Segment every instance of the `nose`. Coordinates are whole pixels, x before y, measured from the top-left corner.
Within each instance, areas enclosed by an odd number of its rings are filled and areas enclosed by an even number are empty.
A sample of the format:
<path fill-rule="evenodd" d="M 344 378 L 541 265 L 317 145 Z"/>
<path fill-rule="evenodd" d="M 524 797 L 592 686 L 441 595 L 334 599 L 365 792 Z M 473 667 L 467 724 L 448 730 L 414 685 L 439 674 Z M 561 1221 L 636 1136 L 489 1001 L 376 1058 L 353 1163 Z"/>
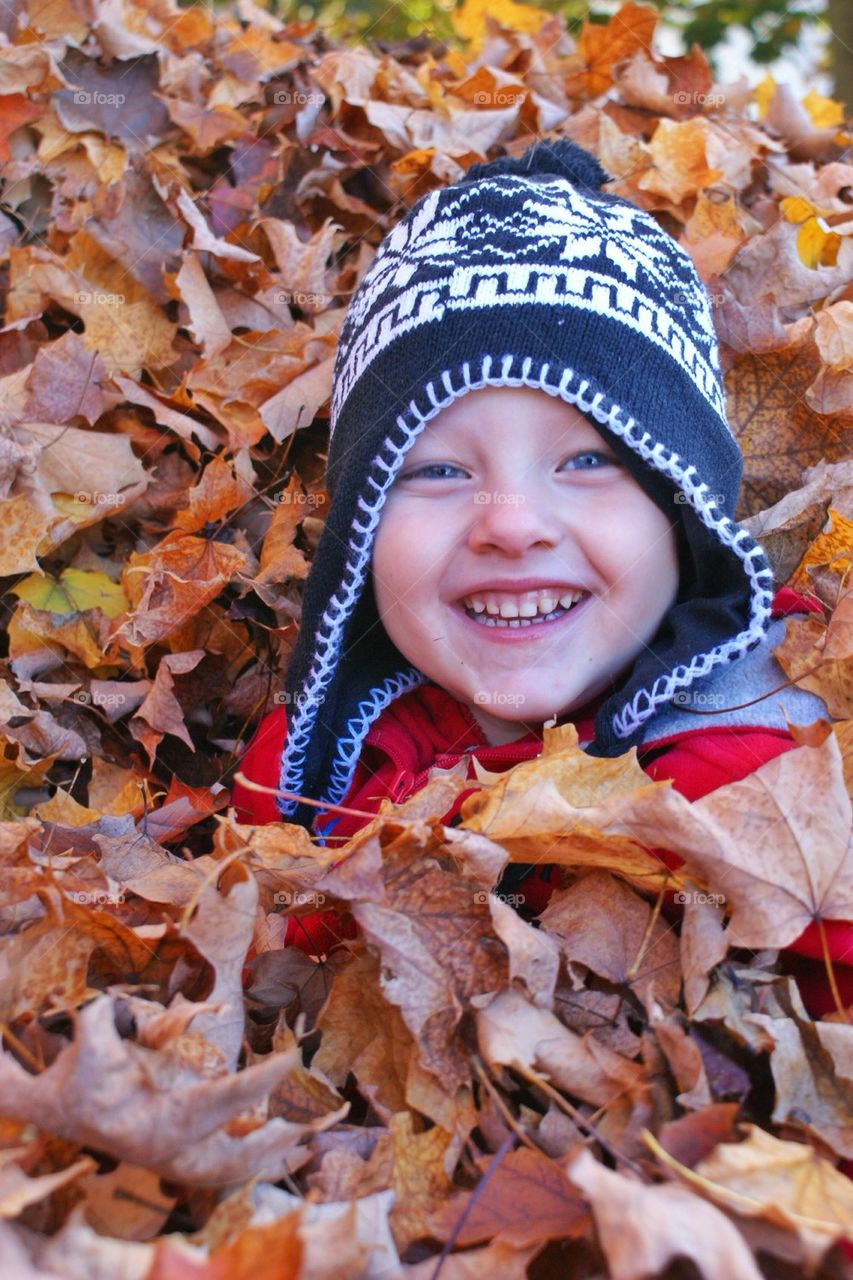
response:
<path fill-rule="evenodd" d="M 542 501 L 541 494 L 536 501 L 520 487 L 513 490 L 482 491 L 474 495 L 473 516 L 468 539 L 468 547 L 475 552 L 496 548 L 511 556 L 523 556 L 531 547 L 543 545 L 552 547 L 558 545 L 564 534 L 563 524 L 547 501 Z"/>

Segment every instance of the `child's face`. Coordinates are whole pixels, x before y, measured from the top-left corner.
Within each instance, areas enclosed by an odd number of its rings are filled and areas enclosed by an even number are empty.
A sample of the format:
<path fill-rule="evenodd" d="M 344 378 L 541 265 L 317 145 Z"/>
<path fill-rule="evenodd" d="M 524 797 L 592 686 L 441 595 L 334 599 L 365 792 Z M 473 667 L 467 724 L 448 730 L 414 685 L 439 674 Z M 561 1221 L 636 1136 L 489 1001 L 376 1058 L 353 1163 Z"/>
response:
<path fill-rule="evenodd" d="M 654 635 L 679 590 L 675 510 L 670 521 L 617 461 L 606 440 L 575 407 L 532 387 L 485 387 L 465 394 L 433 418 L 411 448 L 381 512 L 372 561 L 375 600 L 385 629 L 401 653 L 427 676 L 469 706 L 492 744 L 511 741 L 547 720 L 578 709 L 622 675 Z M 552 620 L 513 627 L 484 625 L 466 613 L 463 596 L 488 605 L 477 617 L 492 617 L 487 607 L 563 598 L 574 590 L 586 593 L 571 609 Z"/>

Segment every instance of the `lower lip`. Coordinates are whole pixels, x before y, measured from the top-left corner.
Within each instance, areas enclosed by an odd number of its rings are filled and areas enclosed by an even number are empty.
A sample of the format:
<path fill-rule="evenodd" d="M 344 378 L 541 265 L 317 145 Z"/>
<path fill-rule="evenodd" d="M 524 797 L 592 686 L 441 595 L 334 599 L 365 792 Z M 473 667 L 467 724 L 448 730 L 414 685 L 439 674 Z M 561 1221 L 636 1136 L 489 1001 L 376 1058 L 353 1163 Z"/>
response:
<path fill-rule="evenodd" d="M 579 614 L 583 613 L 594 596 L 588 595 L 579 603 L 553 620 L 525 627 L 516 627 L 486 626 L 476 622 L 468 616 L 463 606 L 453 606 L 456 611 L 470 630 L 486 640 L 503 644 L 515 644 L 540 639 L 546 636 L 550 637 L 558 631 L 571 626 Z"/>

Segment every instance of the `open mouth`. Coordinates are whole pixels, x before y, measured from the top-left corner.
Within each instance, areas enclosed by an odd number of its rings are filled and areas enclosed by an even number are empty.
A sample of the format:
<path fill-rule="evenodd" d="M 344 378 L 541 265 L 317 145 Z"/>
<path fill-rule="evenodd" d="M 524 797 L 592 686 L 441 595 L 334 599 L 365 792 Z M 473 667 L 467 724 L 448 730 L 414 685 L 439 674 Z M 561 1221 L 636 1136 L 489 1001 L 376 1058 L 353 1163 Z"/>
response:
<path fill-rule="evenodd" d="M 477 624 L 487 628 L 506 629 L 522 629 L 526 627 L 536 627 L 555 620 L 574 610 L 582 603 L 589 598 L 590 592 L 582 592 L 573 602 L 570 606 L 566 607 L 558 603 L 554 609 L 547 613 L 539 613 L 533 617 L 516 617 L 508 618 L 490 614 L 484 611 L 479 612 L 460 601 L 460 606 L 466 615 Z"/>

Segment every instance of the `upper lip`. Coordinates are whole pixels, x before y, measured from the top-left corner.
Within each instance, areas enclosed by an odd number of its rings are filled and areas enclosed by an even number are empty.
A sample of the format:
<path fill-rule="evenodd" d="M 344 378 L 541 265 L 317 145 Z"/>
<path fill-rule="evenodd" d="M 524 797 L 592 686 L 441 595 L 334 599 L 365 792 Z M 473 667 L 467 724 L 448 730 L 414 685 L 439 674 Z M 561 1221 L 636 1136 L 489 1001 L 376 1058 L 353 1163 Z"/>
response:
<path fill-rule="evenodd" d="M 538 590 L 551 590 L 562 594 L 572 591 L 583 591 L 588 590 L 579 584 L 556 583 L 552 580 L 532 578 L 515 580 L 507 579 L 496 579 L 472 586 L 460 593 L 459 599 L 492 590 L 497 591 L 502 590 L 520 593 Z"/>

